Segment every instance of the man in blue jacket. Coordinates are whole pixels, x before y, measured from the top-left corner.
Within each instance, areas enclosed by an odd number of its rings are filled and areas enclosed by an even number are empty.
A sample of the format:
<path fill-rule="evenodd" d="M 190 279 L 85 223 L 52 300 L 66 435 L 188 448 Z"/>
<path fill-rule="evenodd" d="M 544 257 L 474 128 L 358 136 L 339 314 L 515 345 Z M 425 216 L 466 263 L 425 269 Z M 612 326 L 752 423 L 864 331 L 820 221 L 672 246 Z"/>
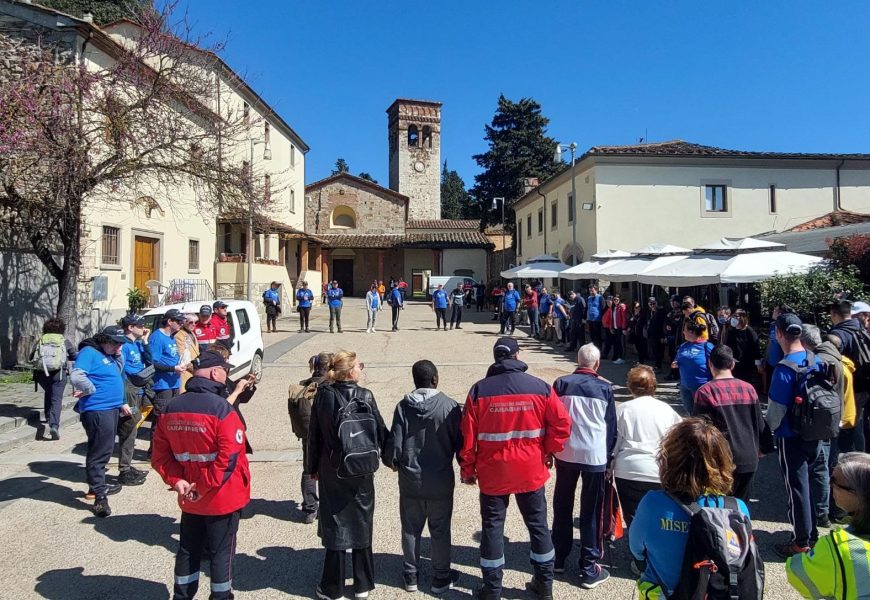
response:
<path fill-rule="evenodd" d="M 596 285 L 592 285 L 588 287 L 589 294 L 586 304 L 586 318 L 591 341 L 601 349 L 602 343 L 602 318 L 605 308 L 605 304 L 604 299 L 600 296 Z"/>
<path fill-rule="evenodd" d="M 392 316 L 392 331 L 398 331 L 398 326 L 400 311 L 403 309 L 404 297 L 397 285 L 393 282 L 388 301 L 391 306 Z"/>
<path fill-rule="evenodd" d="M 280 282 L 273 281 L 270 286 L 263 294 L 263 299 L 265 307 L 267 326 L 267 332 L 277 332 L 276 320 L 281 311 L 280 304 L 280 295 L 278 290 L 281 285 Z"/>
<path fill-rule="evenodd" d="M 145 387 L 150 387 L 154 371 L 146 344 L 149 331 L 145 326 L 144 319 L 136 314 L 129 314 L 122 318 L 120 323 L 126 338 L 121 351 L 125 378 L 124 385 L 126 401 L 131 410 L 131 415 L 119 418 L 117 430 L 119 445 L 119 482 L 123 485 L 134 486 L 143 484 L 148 472 L 139 470 L 132 466 L 133 457 L 138 426 L 141 416 L 141 406 L 144 399 Z"/>
<path fill-rule="evenodd" d="M 438 284 L 436 289 L 432 294 L 432 308 L 436 315 L 436 330 L 440 329 L 443 322 L 443 330 L 447 331 L 447 320 L 446 313 L 449 302 L 449 296 L 443 289 L 443 284 Z"/>
<path fill-rule="evenodd" d="M 337 280 L 333 280 L 327 292 L 328 303 L 330 315 L 330 320 L 329 325 L 330 329 L 330 333 L 334 333 L 336 324 L 339 333 L 342 333 L 341 318 L 341 312 L 343 304 L 343 291 L 339 286 Z"/>
<path fill-rule="evenodd" d="M 514 289 L 514 284 L 509 281 L 502 300 L 503 306 L 501 314 L 501 323 L 500 334 L 513 335 L 515 328 L 515 322 L 516 312 L 520 304 L 521 299 L 518 291 Z"/>
<path fill-rule="evenodd" d="M 155 430 L 160 417 L 165 411 L 171 399 L 179 394 L 181 383 L 181 372 L 186 371 L 187 365 L 181 365 L 181 359 L 174 336 L 180 329 L 185 318 L 184 314 L 175 308 L 167 310 L 163 316 L 160 327 L 149 335 L 148 347 L 155 370 L 153 388 L 155 395 L 153 400 L 152 425 L 152 432 Z"/>
<path fill-rule="evenodd" d="M 617 440 L 617 421 L 612 383 L 597 375 L 601 354 L 595 344 L 586 344 L 579 349 L 577 357 L 578 368 L 570 375 L 559 378 L 553 383 L 553 389 L 569 413 L 571 424 L 570 438 L 562 451 L 556 454 L 556 482 L 554 491 L 552 536 L 555 550 L 555 573 L 565 572 L 565 563 L 573 545 L 573 510 L 577 481 L 581 480 L 580 512 L 579 516 L 581 540 L 580 553 L 580 576 L 582 589 L 593 589 L 609 578 L 609 572 L 597 563 L 603 557 L 604 540 L 603 521 L 606 475 Z"/>

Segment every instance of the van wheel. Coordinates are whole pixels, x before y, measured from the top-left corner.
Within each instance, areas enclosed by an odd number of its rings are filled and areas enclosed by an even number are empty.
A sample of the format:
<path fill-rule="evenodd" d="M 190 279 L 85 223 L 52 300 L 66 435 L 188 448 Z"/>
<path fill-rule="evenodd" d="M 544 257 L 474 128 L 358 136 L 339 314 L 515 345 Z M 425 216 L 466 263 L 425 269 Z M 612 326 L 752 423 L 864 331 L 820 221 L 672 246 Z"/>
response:
<path fill-rule="evenodd" d="M 256 374 L 256 382 L 258 383 L 262 380 L 263 362 L 263 358 L 262 354 L 258 350 L 252 360 L 250 372 Z"/>

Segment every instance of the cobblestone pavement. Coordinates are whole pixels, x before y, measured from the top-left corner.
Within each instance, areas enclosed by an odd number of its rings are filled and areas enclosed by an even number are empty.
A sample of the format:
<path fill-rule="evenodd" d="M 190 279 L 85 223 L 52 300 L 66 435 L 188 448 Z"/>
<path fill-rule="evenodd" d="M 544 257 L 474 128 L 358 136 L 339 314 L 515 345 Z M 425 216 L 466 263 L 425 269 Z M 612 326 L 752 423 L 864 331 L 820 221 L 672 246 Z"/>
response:
<path fill-rule="evenodd" d="M 314 311 L 311 335 L 295 339 L 295 334 L 274 334 L 266 343 L 279 341 L 267 355 L 263 380 L 254 399 L 244 409 L 255 454 L 252 458 L 253 497 L 240 526 L 234 584 L 237 599 L 311 598 L 323 561 L 315 526 L 297 523 L 301 451 L 299 442 L 291 435 L 285 400 L 287 385 L 306 376 L 306 359 L 317 351 L 344 348 L 357 351 L 365 365 L 365 385 L 371 388 L 388 421 L 397 402 L 412 386 L 410 364 L 425 357 L 439 365 L 442 390 L 462 402 L 470 385 L 486 372 L 498 326 L 487 313 L 473 314 L 461 331 L 434 331 L 434 318 L 427 305 L 411 303 L 402 313 L 399 333 L 365 333 L 365 312 L 361 301 L 348 299 L 343 316 L 345 334 L 328 334 L 325 309 Z M 35 442 L 0 455 L 0 535 L 7 558 L 0 569 L 0 597 L 14 599 L 163 599 L 170 595 L 179 513 L 173 495 L 153 472 L 142 487 L 126 488 L 111 499 L 113 516 L 96 520 L 84 499 L 84 435 L 78 424 L 64 428 L 60 442 Z M 775 460 L 764 459 L 757 481 L 757 500 L 751 503 L 758 542 L 767 565 L 767 599 L 799 598 L 786 583 L 782 562 L 771 553 L 774 539 L 784 536 L 785 498 Z M 376 474 L 377 497 L 374 542 L 377 587 L 371 598 L 411 598 L 402 589 L 396 475 L 385 468 Z M 446 599 L 467 597 L 480 582 L 478 563 L 479 513 L 477 488 L 457 485 L 453 526 L 453 560 L 461 575 L 458 589 L 447 593 Z M 605 562 L 612 566 L 613 579 L 591 592 L 578 588 L 576 563 L 555 583 L 556 598 L 633 598 L 635 581 L 628 568 L 627 539 L 622 539 L 609 548 Z M 528 535 L 514 506 L 508 511 L 504 598 L 513 599 L 530 597 L 523 587 L 531 572 L 528 556 Z M 518 332 L 522 354 L 532 373 L 550 381 L 574 368 L 567 355 Z M 420 596 L 429 594 L 428 544 L 424 544 Z M 603 375 L 618 383 L 624 382 L 627 366 L 604 365 Z M 662 387 L 660 395 L 676 404 L 673 388 Z M 137 458 L 144 460 L 145 437 L 139 442 Z M 380 329 L 388 329 L 388 311 L 382 312 Z M 203 576 L 200 597 L 207 597 L 208 578 Z M 546 487 L 552 495 L 553 479 Z M 109 473 L 117 471 L 113 460 Z"/>

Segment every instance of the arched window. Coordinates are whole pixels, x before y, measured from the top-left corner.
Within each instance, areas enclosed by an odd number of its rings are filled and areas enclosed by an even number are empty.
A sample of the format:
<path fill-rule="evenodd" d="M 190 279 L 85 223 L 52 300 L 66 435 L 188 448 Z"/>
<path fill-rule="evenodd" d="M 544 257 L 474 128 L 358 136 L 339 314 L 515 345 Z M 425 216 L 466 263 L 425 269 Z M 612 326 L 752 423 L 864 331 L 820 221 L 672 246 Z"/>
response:
<path fill-rule="evenodd" d="M 334 208 L 331 214 L 330 221 L 330 227 L 336 229 L 353 229 L 356 225 L 356 215 L 352 208 L 342 205 Z"/>
<path fill-rule="evenodd" d="M 416 125 L 410 125 L 408 129 L 408 147 L 414 147 L 418 146 L 418 142 L 419 134 L 418 129 Z"/>
<path fill-rule="evenodd" d="M 422 133 L 422 145 L 430 149 L 432 148 L 432 131 L 430 126 L 424 126 Z"/>

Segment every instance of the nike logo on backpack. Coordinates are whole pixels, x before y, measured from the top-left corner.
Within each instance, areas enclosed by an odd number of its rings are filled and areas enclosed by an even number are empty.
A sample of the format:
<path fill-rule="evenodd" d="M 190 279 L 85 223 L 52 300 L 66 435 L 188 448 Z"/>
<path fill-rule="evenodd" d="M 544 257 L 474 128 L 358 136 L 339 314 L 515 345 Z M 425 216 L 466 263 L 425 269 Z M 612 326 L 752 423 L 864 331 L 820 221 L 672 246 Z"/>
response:
<path fill-rule="evenodd" d="M 349 437 L 351 438 L 356 437 L 356 436 L 361 434 L 365 432 L 362 431 L 357 431 L 359 432 L 351 433 Z"/>

